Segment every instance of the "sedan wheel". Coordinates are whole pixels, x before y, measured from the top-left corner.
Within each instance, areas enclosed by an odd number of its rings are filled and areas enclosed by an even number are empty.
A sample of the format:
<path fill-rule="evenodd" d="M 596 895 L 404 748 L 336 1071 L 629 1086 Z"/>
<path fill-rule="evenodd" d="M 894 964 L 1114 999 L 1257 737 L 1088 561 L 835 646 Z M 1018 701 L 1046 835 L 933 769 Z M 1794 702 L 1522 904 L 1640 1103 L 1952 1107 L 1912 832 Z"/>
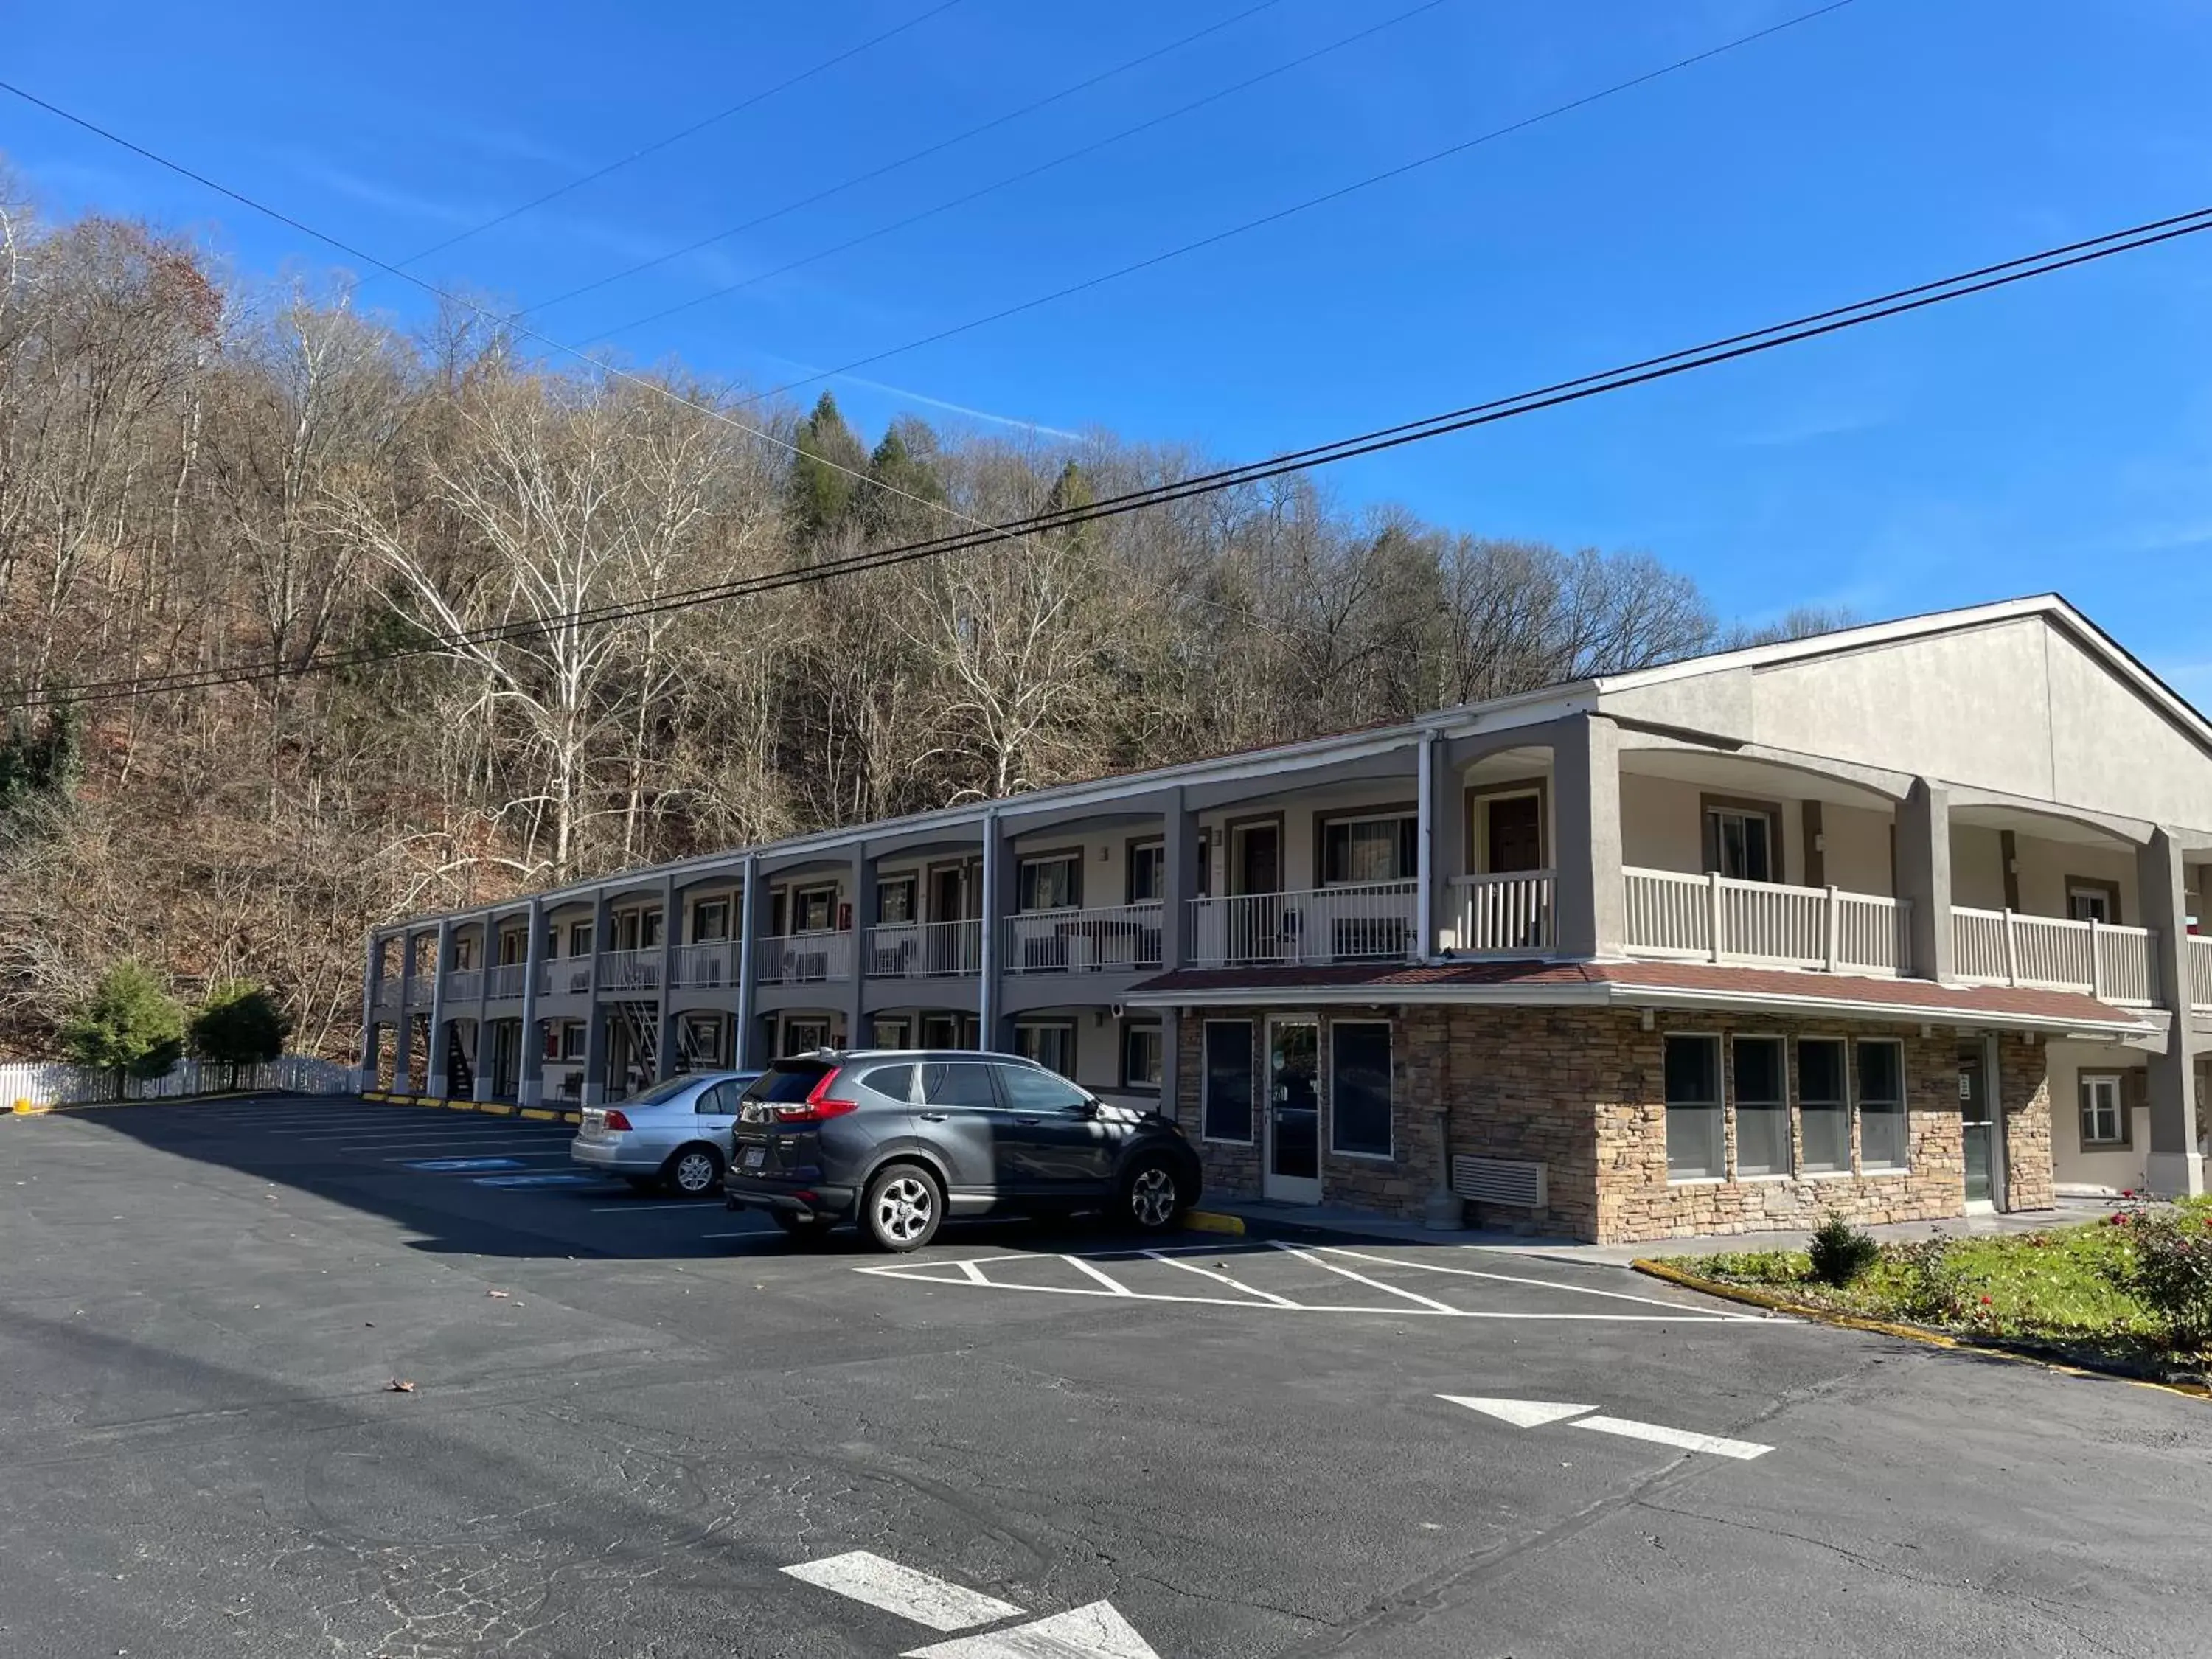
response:
<path fill-rule="evenodd" d="M 1133 1169 L 1125 1182 L 1123 1214 L 1139 1230 L 1149 1232 L 1164 1231 L 1172 1225 L 1183 1206 L 1173 1170 L 1164 1160 L 1148 1157 Z"/>
<path fill-rule="evenodd" d="M 941 1219 L 941 1200 L 935 1183 L 924 1170 L 913 1164 L 894 1164 L 879 1172 L 871 1182 L 865 1200 L 864 1223 L 871 1237 L 882 1249 L 898 1253 L 910 1252 L 926 1244 L 935 1233 Z"/>
<path fill-rule="evenodd" d="M 703 1197 L 713 1191 L 720 1181 L 721 1170 L 720 1160 L 710 1148 L 695 1146 L 680 1151 L 668 1166 L 667 1179 L 675 1191 L 685 1197 Z"/>

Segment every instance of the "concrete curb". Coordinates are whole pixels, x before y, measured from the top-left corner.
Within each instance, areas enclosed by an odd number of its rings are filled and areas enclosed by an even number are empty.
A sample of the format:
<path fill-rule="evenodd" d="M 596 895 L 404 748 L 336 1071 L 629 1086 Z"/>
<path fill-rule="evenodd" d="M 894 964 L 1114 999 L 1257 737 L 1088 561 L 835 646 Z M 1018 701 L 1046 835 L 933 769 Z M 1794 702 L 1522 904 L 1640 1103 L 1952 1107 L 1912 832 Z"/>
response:
<path fill-rule="evenodd" d="M 2114 1381 L 2198 1400 L 2212 1399 L 2212 1391 L 2203 1385 L 2150 1381 L 2115 1370 L 2073 1364 L 1965 1340 L 1926 1328 L 1877 1320 L 1826 1309 L 1778 1294 L 1696 1275 L 1651 1259 L 1639 1259 L 1630 1264 L 1634 1271 L 1706 1295 L 1823 1324 L 1882 1335 L 1947 1350 L 2029 1365 L 2064 1376 Z"/>
<path fill-rule="evenodd" d="M 1189 1230 L 1242 1237 L 1246 1231 L 1245 1221 L 1237 1216 L 1205 1211 L 1193 1211 L 1186 1213 L 1182 1223 Z"/>
<path fill-rule="evenodd" d="M 204 1094 L 118 1101 L 38 1103 L 19 1101 L 11 1110 L 0 1115 L 37 1115 L 72 1114 L 148 1107 L 192 1105 L 234 1100 L 261 1098 L 288 1093 L 280 1090 L 240 1090 L 218 1091 Z"/>

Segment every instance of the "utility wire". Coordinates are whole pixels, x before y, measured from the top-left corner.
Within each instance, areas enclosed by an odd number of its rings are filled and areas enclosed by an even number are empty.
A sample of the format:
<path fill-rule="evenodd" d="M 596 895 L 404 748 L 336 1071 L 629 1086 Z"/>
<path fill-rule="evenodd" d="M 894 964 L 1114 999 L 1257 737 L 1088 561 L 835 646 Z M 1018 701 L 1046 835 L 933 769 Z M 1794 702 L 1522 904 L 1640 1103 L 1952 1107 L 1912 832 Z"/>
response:
<path fill-rule="evenodd" d="M 370 663 L 455 653 L 465 647 L 745 598 L 1053 532 L 1255 483 L 1511 419 L 1814 339 L 2212 230 L 2212 205 L 2044 250 L 1609 369 L 1249 463 L 974 530 L 640 600 L 618 602 L 449 635 L 434 635 L 410 645 L 335 653 L 300 665 L 270 661 L 59 689 L 15 707 L 187 691 Z"/>
<path fill-rule="evenodd" d="M 624 324 L 599 336 L 604 339 L 690 309 L 951 210 L 1091 154 L 1273 78 L 1449 3 L 1445 0 L 1424 0 L 1421 3 L 1206 96 L 843 242 Z M 534 315 L 637 276 L 876 179 L 1183 48 L 1282 2 L 1262 3 L 919 150 L 665 252 L 524 307 L 517 315 Z"/>
<path fill-rule="evenodd" d="M 1856 0 L 1831 0 L 1826 4 L 1356 180 L 1123 265 L 894 346 L 787 381 L 739 399 L 739 405 L 761 401 L 895 358 L 1114 283 L 1342 199 L 1772 37 L 1850 7 Z M 678 307 L 618 325 L 610 332 L 615 335 L 685 307 Z"/>
<path fill-rule="evenodd" d="M 966 1 L 942 0 L 941 3 L 765 88 L 512 208 L 462 230 L 395 263 L 399 268 L 415 264 L 568 194 L 650 155 L 660 152 L 934 19 Z"/>

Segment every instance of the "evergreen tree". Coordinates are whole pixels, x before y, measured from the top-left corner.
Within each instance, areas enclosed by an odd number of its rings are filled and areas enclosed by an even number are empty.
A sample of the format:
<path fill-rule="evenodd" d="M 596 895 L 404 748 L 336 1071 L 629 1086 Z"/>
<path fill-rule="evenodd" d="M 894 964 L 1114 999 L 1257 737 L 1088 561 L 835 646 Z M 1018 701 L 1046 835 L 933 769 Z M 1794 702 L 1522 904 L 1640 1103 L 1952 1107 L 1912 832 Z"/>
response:
<path fill-rule="evenodd" d="M 0 829 L 11 827 L 40 804 L 67 804 L 82 775 L 82 718 L 75 704 L 57 705 L 41 729 L 35 729 L 27 712 L 18 710 L 11 715 L 4 735 L 0 735 Z"/>
<path fill-rule="evenodd" d="M 854 509 L 856 490 L 869 465 L 866 452 L 840 412 L 832 395 L 826 391 L 796 430 L 790 489 L 793 518 L 803 538 L 811 541 L 844 523 Z"/>
<path fill-rule="evenodd" d="M 64 1051 L 80 1065 L 113 1071 L 148 1079 L 167 1073 L 184 1053 L 184 1012 L 147 969 L 127 958 L 111 966 L 101 977 L 89 999 L 62 1024 L 58 1035 Z"/>
<path fill-rule="evenodd" d="M 934 432 L 925 423 L 906 416 L 892 422 L 868 461 L 868 476 L 882 488 L 866 489 L 862 503 L 863 517 L 872 532 L 885 532 L 920 522 L 926 514 L 922 503 L 941 502 L 945 495 L 938 470 L 939 447 Z"/>
<path fill-rule="evenodd" d="M 1046 514 L 1085 509 L 1095 503 L 1096 494 L 1086 474 L 1073 459 L 1066 462 L 1048 494 L 1044 509 Z M 1092 524 L 1079 524 L 1054 532 L 1060 544 L 1074 551 L 1088 551 L 1097 544 Z"/>
<path fill-rule="evenodd" d="M 272 1061 L 281 1055 L 292 1021 L 266 988 L 246 981 L 233 981 L 216 987 L 190 1021 L 188 1036 L 191 1051 L 200 1058 L 228 1066 L 229 1088 L 235 1090 L 240 1066 Z"/>

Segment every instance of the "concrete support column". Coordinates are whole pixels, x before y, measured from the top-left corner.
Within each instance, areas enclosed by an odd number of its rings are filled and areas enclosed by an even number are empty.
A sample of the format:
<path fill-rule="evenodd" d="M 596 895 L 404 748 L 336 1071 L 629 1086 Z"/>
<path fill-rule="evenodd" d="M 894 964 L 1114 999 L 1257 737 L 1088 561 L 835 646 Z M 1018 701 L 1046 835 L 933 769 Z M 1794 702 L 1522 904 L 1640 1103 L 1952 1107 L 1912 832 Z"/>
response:
<path fill-rule="evenodd" d="M 661 884 L 662 917 L 656 1048 L 656 1081 L 665 1081 L 676 1075 L 675 1021 L 672 1010 L 675 952 L 680 939 L 682 917 L 678 904 L 678 894 L 673 877 L 665 877 Z"/>
<path fill-rule="evenodd" d="M 489 1060 L 489 988 L 493 969 L 496 927 L 495 913 L 487 909 L 481 917 L 477 957 L 479 988 L 475 1014 L 474 1053 L 471 1065 L 473 1100 L 482 1103 L 495 1098 Z"/>
<path fill-rule="evenodd" d="M 987 1052 L 1010 1052 L 1011 1034 L 1004 1012 L 1002 945 L 1003 920 L 1009 913 L 1010 860 L 1000 817 L 995 808 L 987 811 L 982 825 L 981 899 L 980 921 L 981 953 L 979 988 L 979 1047 Z"/>
<path fill-rule="evenodd" d="M 434 949 L 435 952 L 426 1072 L 428 1093 L 441 1100 L 448 1097 L 447 1062 L 449 1046 L 447 1030 L 448 1012 L 447 992 L 453 955 L 453 924 L 450 919 L 441 919 L 437 925 Z"/>
<path fill-rule="evenodd" d="M 738 1068 L 750 1069 L 763 1063 L 766 1058 L 757 1029 L 757 945 L 764 920 L 766 886 L 757 855 L 747 854 L 742 864 L 737 937 L 737 1005 L 735 1012 L 734 1062 Z"/>
<path fill-rule="evenodd" d="M 586 1030 L 584 1075 L 580 1091 L 580 1104 L 588 1107 L 605 1103 L 607 1037 L 606 1023 L 598 1000 L 601 959 L 610 939 L 610 919 L 607 896 L 603 890 L 593 895 L 591 945 L 587 976 Z"/>
<path fill-rule="evenodd" d="M 530 901 L 524 963 L 525 970 L 517 1099 L 522 1106 L 537 1107 L 543 1104 L 543 1036 L 538 1023 L 539 981 L 548 942 L 544 900 L 535 896 Z"/>
<path fill-rule="evenodd" d="M 1422 746 L 1420 772 L 1422 886 L 1426 896 L 1427 935 L 1424 942 L 1424 957 L 1431 960 L 1445 949 L 1466 945 L 1459 935 L 1459 890 L 1452 885 L 1452 877 L 1467 872 L 1466 800 L 1458 770 L 1450 764 L 1449 750 L 1439 734 L 1431 733 Z"/>
<path fill-rule="evenodd" d="M 852 909 L 852 971 L 848 997 L 846 1046 L 852 1048 L 871 1046 L 872 1036 L 866 1025 L 866 1007 L 868 957 L 868 930 L 877 915 L 877 866 L 865 842 L 855 842 L 850 856 L 850 877 L 848 885 Z"/>
<path fill-rule="evenodd" d="M 1895 836 L 1898 896 L 1910 902 L 1908 938 L 1912 975 L 1946 983 L 1954 982 L 1950 822 L 1948 790 L 1924 778 L 1917 778 L 1898 811 Z"/>
<path fill-rule="evenodd" d="M 1163 811 L 1162 971 L 1170 973 L 1192 965 L 1194 920 L 1192 905 L 1197 891 L 1197 860 L 1200 841 L 1198 814 L 1188 806 L 1187 793 L 1178 787 Z"/>
<path fill-rule="evenodd" d="M 1554 903 L 1558 952 L 1567 958 L 1617 958 L 1626 953 L 1626 901 L 1622 866 L 1618 727 L 1608 717 L 1587 714 L 1575 720 L 1554 745 L 1553 774 L 1559 865 Z"/>
<path fill-rule="evenodd" d="M 1159 1010 L 1162 1048 L 1159 1113 L 1170 1121 L 1179 1121 L 1182 1067 L 1180 1051 L 1181 1010 L 1172 1006 Z"/>
<path fill-rule="evenodd" d="M 2155 1001 L 2170 1013 L 2172 1023 L 2165 1051 L 2148 1056 L 2150 1145 L 2146 1161 L 2146 1182 L 2161 1197 L 2191 1196 L 2205 1191 L 2203 1160 L 2200 1152 L 2196 1071 L 2190 1048 L 2191 983 L 2185 878 L 2181 847 L 2168 830 L 2160 827 L 2137 854 L 2137 878 L 2143 925 L 2154 930 L 2153 957 Z"/>
<path fill-rule="evenodd" d="M 383 963 L 383 939 L 373 930 L 368 936 L 365 955 L 362 1018 L 355 1082 L 356 1093 L 374 1088 L 378 1054 L 376 1004 Z"/>
<path fill-rule="evenodd" d="M 395 1034 L 393 1092 L 410 1093 L 413 1033 L 412 982 L 416 969 L 416 939 L 411 930 L 400 935 L 399 991 Z"/>

